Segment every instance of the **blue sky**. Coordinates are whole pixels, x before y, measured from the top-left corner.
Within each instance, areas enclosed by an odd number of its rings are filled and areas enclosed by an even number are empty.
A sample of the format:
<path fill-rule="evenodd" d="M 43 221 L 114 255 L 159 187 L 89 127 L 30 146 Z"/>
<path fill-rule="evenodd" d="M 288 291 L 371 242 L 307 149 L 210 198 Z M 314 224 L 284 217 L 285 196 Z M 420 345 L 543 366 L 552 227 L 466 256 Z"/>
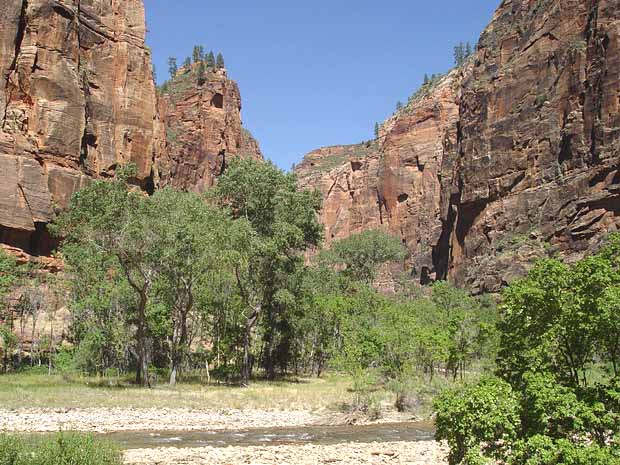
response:
<path fill-rule="evenodd" d="M 322 146 L 355 143 L 372 138 L 374 123 L 383 121 L 393 113 L 397 101 L 404 101 L 418 88 L 425 74 L 445 72 L 452 66 L 452 47 L 460 41 L 469 41 L 474 45 L 500 0 L 310 0 L 146 0 L 149 45 L 152 49 L 159 82 L 167 78 L 167 57 L 176 56 L 180 62 L 191 53 L 194 43 L 224 54 L 230 77 L 239 83 L 242 96 L 244 124 L 257 138 L 265 155 L 284 169 L 300 161 L 304 154 Z"/>

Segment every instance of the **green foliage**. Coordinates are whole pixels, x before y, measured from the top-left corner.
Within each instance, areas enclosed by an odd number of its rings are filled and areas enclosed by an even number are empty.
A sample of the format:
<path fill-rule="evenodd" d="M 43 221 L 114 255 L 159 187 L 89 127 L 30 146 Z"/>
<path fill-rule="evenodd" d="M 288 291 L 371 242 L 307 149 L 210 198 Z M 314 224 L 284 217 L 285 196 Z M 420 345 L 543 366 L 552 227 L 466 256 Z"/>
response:
<path fill-rule="evenodd" d="M 16 284 L 20 275 L 20 271 L 15 259 L 3 250 L 0 248 L 0 307 L 3 311 L 6 304 L 5 300 Z M 3 315 L 0 312 L 0 317 Z"/>
<path fill-rule="evenodd" d="M 177 60 L 175 57 L 170 57 L 168 60 L 170 78 L 173 79 L 176 77 L 178 71 Z"/>
<path fill-rule="evenodd" d="M 384 263 L 403 260 L 406 252 L 404 247 L 399 239 L 384 232 L 376 230 L 367 230 L 335 243 L 331 250 L 325 253 L 323 257 L 325 262 L 337 267 L 344 267 L 343 273 L 349 278 L 355 281 L 359 281 L 369 284 L 374 280 L 377 267 Z"/>
<path fill-rule="evenodd" d="M 477 455 L 480 451 L 479 447 L 483 444 L 483 454 L 491 458 L 497 459 L 508 452 L 507 447 L 517 438 L 519 418 L 519 406 L 518 397 L 512 390 L 511 386 L 503 380 L 492 377 L 482 378 L 479 383 L 456 390 L 448 390 L 441 394 L 435 403 L 435 407 L 438 412 L 436 420 L 437 430 L 437 439 L 447 441 L 450 447 L 449 461 L 451 465 L 463 463 L 470 464 L 471 460 L 462 461 L 471 454 Z"/>
<path fill-rule="evenodd" d="M 218 53 L 216 60 L 216 68 L 221 69 L 225 68 L 225 64 L 223 55 L 220 53 Z"/>
<path fill-rule="evenodd" d="M 470 43 L 468 42 L 465 44 L 461 43 L 454 47 L 454 61 L 456 66 L 458 67 L 462 66 L 471 55 L 472 53 L 472 48 Z"/>
<path fill-rule="evenodd" d="M 91 435 L 85 435 L 70 433 L 59 433 L 58 435 L 39 438 L 0 434 L 0 465 L 122 465 L 122 454 L 116 446 L 106 441 L 100 440 Z"/>
<path fill-rule="evenodd" d="M 452 464 L 486 463 L 492 459 L 509 465 L 602 464 L 620 463 L 620 393 L 617 372 L 617 312 L 616 291 L 620 277 L 620 236 L 612 235 L 608 243 L 598 254 L 570 266 L 550 259 L 540 261 L 523 280 L 515 282 L 504 291 L 504 319 L 501 324 L 500 350 L 498 360 L 498 374 L 504 379 L 497 382 L 508 388 L 497 391 L 495 398 L 485 398 L 481 392 L 485 387 L 482 382 L 474 387 L 444 395 L 436 404 L 438 411 L 438 437 L 450 441 Z M 477 428 L 475 424 L 485 424 L 475 416 L 482 412 L 495 417 L 502 411 L 496 407 L 508 402 L 518 404 L 517 417 L 510 421 L 513 433 L 500 441 Z M 612 368 L 611 375 L 601 383 L 591 386 L 589 375 L 600 361 L 609 362 Z M 463 423 L 463 417 L 476 419 L 471 423 Z"/>
<path fill-rule="evenodd" d="M 215 68 L 216 64 L 215 56 L 212 50 L 207 54 L 206 59 L 206 63 L 208 68 Z"/>

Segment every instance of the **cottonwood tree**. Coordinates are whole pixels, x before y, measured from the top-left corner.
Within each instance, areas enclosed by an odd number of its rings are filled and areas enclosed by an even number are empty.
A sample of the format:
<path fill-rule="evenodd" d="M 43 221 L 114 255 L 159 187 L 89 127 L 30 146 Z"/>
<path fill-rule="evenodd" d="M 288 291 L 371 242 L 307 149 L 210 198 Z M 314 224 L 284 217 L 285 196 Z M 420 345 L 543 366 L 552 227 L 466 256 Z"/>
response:
<path fill-rule="evenodd" d="M 336 242 L 333 247 L 322 255 L 323 261 L 337 267 L 342 267 L 343 274 L 353 281 L 360 281 L 370 285 L 375 278 L 379 265 L 389 262 L 403 260 L 407 252 L 400 239 L 378 230 L 367 230 Z"/>
<path fill-rule="evenodd" d="M 158 238 L 156 255 L 160 257 L 160 266 L 155 288 L 157 302 L 164 305 L 167 318 L 170 322 L 169 347 L 170 369 L 170 384 L 175 385 L 192 341 L 190 324 L 198 323 L 200 316 L 196 313 L 207 310 L 200 307 L 200 294 L 209 291 L 217 280 L 217 276 L 225 270 L 232 260 L 230 252 L 230 235 L 231 221 L 227 211 L 208 205 L 199 195 L 166 189 L 158 192 L 148 200 L 151 205 L 151 214 L 149 218 L 149 227 L 153 235 Z"/>
<path fill-rule="evenodd" d="M 234 160 L 220 178 L 214 196 L 222 204 L 231 208 L 236 221 L 236 230 L 232 235 L 239 253 L 233 268 L 238 289 L 246 307 L 241 375 L 243 384 L 247 384 L 250 378 L 251 358 L 250 354 L 252 334 L 260 319 L 264 324 L 263 363 L 269 377 L 275 376 L 275 339 L 278 329 L 276 325 L 285 312 L 292 295 L 290 278 L 298 267 L 303 264 L 302 252 L 319 244 L 322 238 L 322 229 L 317 220 L 316 214 L 320 207 L 320 196 L 318 192 L 299 190 L 294 175 L 285 173 L 270 163 L 261 163 L 251 160 Z"/>
<path fill-rule="evenodd" d="M 74 195 L 67 211 L 60 215 L 52 229 L 54 233 L 64 238 L 62 251 L 69 265 L 80 269 L 79 260 L 86 257 L 89 263 L 95 263 L 105 268 L 98 268 L 99 274 L 106 274 L 105 269 L 117 279 L 126 284 L 132 298 L 131 306 L 125 315 L 127 321 L 135 326 L 135 350 L 137 358 L 136 381 L 144 387 L 151 386 L 148 372 L 149 360 L 148 342 L 149 336 L 148 316 L 147 312 L 160 264 L 159 250 L 157 244 L 158 239 L 149 229 L 149 211 L 145 196 L 141 193 L 129 189 L 128 180 L 135 175 L 135 167 L 121 169 L 114 181 L 95 181 Z"/>

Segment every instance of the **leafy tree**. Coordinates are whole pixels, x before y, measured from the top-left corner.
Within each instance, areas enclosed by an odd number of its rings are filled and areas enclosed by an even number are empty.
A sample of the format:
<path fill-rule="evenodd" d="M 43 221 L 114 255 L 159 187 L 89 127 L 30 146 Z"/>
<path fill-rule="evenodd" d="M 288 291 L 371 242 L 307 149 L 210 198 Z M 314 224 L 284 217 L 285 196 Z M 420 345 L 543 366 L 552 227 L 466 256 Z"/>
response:
<path fill-rule="evenodd" d="M 355 234 L 334 244 L 331 250 L 324 254 L 323 258 L 327 263 L 344 268 L 343 273 L 352 280 L 371 284 L 375 277 L 378 266 L 388 262 L 402 260 L 405 256 L 406 250 L 399 239 L 384 232 L 376 230 L 368 230 L 361 233 Z"/>
<path fill-rule="evenodd" d="M 170 78 L 173 79 L 175 78 L 178 71 L 177 60 L 175 57 L 170 57 L 168 60 Z"/>
<path fill-rule="evenodd" d="M 149 232 L 147 219 L 149 215 L 145 197 L 140 193 L 128 189 L 128 180 L 135 175 L 135 168 L 131 167 L 120 171 L 116 180 L 110 181 L 95 181 L 73 196 L 69 209 L 58 217 L 52 230 L 64 239 L 62 251 L 69 265 L 80 269 L 79 261 L 85 253 L 100 265 L 109 266 L 108 273 L 120 273 L 132 295 L 132 304 L 125 318 L 136 325 L 135 338 L 135 349 L 138 361 L 135 380 L 144 386 L 150 386 L 148 371 L 148 340 L 149 332 L 147 312 L 156 278 L 159 259 L 156 255 L 157 247 L 157 238 Z M 106 272 L 99 268 L 99 274 Z"/>
<path fill-rule="evenodd" d="M 436 420 L 437 432 L 436 436 L 438 440 L 446 440 L 450 446 L 449 465 L 483 463 L 487 463 L 480 460 L 483 456 L 498 459 L 509 453 L 509 446 L 517 439 L 520 410 L 518 394 L 514 393 L 511 386 L 503 380 L 491 376 L 483 379 L 477 384 L 460 389 L 444 391 L 434 403 L 438 413 Z"/>
<path fill-rule="evenodd" d="M 286 312 L 290 307 L 293 292 L 291 278 L 303 263 L 302 252 L 320 243 L 322 232 L 315 215 L 320 206 L 320 197 L 317 192 L 301 191 L 297 188 L 295 175 L 283 172 L 270 163 L 261 163 L 251 160 L 234 160 L 220 178 L 214 193 L 219 202 L 231 208 L 235 217 L 237 226 L 231 233 L 236 251 L 241 251 L 233 265 L 238 291 L 245 305 L 245 324 L 241 373 L 243 382 L 249 383 L 251 364 L 251 336 L 260 319 L 264 326 L 264 341 L 263 362 L 269 376 L 273 378 L 275 371 L 275 357 L 278 327 L 286 327 Z"/>
<path fill-rule="evenodd" d="M 222 69 L 225 68 L 225 64 L 223 55 L 220 53 L 218 53 L 216 60 L 216 66 L 218 69 Z"/>
<path fill-rule="evenodd" d="M 191 342 L 190 324 L 200 319 L 196 313 L 205 310 L 199 307 L 202 293 L 213 287 L 213 280 L 224 268 L 229 261 L 230 249 L 228 242 L 230 222 L 227 212 L 208 205 L 196 194 L 178 192 L 166 189 L 155 193 L 149 200 L 152 209 L 149 219 L 149 231 L 158 239 L 154 253 L 162 258 L 155 287 L 155 301 L 164 305 L 170 325 L 169 339 L 170 375 L 170 384 L 175 385 Z"/>

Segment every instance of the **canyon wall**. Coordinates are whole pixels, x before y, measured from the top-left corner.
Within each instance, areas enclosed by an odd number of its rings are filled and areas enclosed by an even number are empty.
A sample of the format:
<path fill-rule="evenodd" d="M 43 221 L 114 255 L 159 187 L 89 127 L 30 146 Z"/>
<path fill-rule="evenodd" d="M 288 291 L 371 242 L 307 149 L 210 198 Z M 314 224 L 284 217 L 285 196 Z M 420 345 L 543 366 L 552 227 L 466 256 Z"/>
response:
<path fill-rule="evenodd" d="M 574 261 L 595 248 L 608 233 L 620 227 L 620 0 L 504 0 L 481 37 L 475 54 L 465 65 L 421 89 L 405 107 L 384 124 L 376 141 L 357 146 L 325 148 L 308 154 L 297 170 L 302 186 L 319 188 L 325 197 L 322 220 L 326 227 L 328 242 L 367 228 L 382 228 L 402 238 L 410 253 L 406 268 L 422 285 L 435 279 L 450 279 L 477 292 L 496 291 L 501 285 L 522 274 L 537 258 L 555 254 Z"/>
<path fill-rule="evenodd" d="M 145 31 L 144 10 L 141 0 L 112 1 L 94 0 L 7 0 L 0 12 L 0 153 L 0 242 L 16 246 L 33 254 L 48 254 L 53 246 L 45 228 L 58 209 L 66 207 L 71 195 L 92 178 L 111 176 L 120 164 L 132 162 L 138 167 L 137 183 L 146 186 L 151 181 L 157 145 L 156 122 L 156 96 L 150 54 L 144 44 Z"/>
<path fill-rule="evenodd" d="M 208 82 L 200 86 L 190 85 L 160 100 L 154 83 L 150 51 L 145 45 L 145 16 L 143 0 L 4 0 L 0 13 L 0 243 L 34 255 L 48 255 L 55 246 L 46 229 L 46 224 L 68 205 L 71 195 L 94 178 L 112 177 L 119 166 L 132 162 L 137 168 L 137 175 L 133 182 L 147 192 L 164 185 L 200 190 L 211 184 L 228 157 L 240 155 L 260 157 L 258 145 L 241 127 L 239 90 L 222 69 L 208 75 Z"/>
<path fill-rule="evenodd" d="M 163 157 L 159 159 L 160 177 L 160 184 L 186 190 L 203 191 L 212 186 L 216 178 L 232 158 L 237 157 L 251 158 L 259 160 L 263 158 L 257 143 L 248 131 L 242 127 L 241 114 L 241 99 L 238 85 L 229 79 L 225 69 L 208 68 L 202 79 L 195 64 L 192 69 L 181 69 L 174 78 L 167 83 L 160 99 L 160 113 L 165 122 L 167 148 Z"/>

